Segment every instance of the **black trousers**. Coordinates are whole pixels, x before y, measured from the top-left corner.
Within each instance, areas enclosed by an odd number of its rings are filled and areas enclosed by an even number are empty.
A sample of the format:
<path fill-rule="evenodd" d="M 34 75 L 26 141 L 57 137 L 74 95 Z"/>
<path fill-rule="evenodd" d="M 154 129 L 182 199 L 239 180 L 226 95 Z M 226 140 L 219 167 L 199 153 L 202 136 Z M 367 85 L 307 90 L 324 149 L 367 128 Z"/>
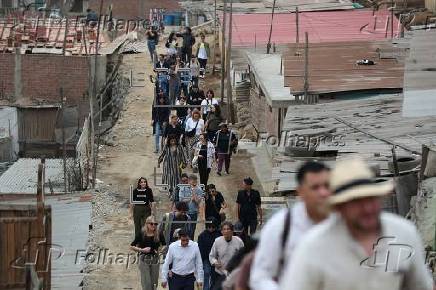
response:
<path fill-rule="evenodd" d="M 200 65 L 200 68 L 204 68 L 202 69 L 206 70 L 207 61 L 209 60 L 205 59 L 198 58 L 198 61 Z"/>
<path fill-rule="evenodd" d="M 226 276 L 225 275 L 221 275 L 217 273 L 214 271 L 215 273 L 213 281 L 211 286 L 211 290 L 220 290 L 222 289 L 222 285 L 225 280 L 226 280 Z"/>
<path fill-rule="evenodd" d="M 177 275 L 173 273 L 173 276 L 168 280 L 169 290 L 194 290 L 194 284 L 196 280 L 194 274 L 186 275 L 188 276 L 183 276 Z"/>
<path fill-rule="evenodd" d="M 204 184 L 205 186 L 208 184 L 208 180 L 211 169 L 209 168 L 207 168 L 207 160 L 202 160 L 200 159 L 198 163 L 198 166 L 200 178 L 200 184 Z"/>
<path fill-rule="evenodd" d="M 258 222 L 256 217 L 255 219 L 251 219 L 241 220 L 242 226 L 243 224 L 245 234 L 246 234 L 250 233 L 248 234 L 253 235 L 256 231 Z"/>

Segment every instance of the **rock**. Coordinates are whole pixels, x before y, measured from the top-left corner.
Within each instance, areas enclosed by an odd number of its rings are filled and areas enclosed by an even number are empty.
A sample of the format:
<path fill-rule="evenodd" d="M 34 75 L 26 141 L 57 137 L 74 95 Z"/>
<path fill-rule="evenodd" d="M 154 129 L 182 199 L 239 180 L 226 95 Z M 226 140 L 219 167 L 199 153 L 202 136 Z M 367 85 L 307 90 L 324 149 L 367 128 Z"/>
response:
<path fill-rule="evenodd" d="M 255 128 L 252 124 L 249 124 L 245 126 L 242 131 L 243 131 L 243 137 L 240 139 L 247 139 L 252 141 L 256 141 L 258 138 L 258 134 Z"/>

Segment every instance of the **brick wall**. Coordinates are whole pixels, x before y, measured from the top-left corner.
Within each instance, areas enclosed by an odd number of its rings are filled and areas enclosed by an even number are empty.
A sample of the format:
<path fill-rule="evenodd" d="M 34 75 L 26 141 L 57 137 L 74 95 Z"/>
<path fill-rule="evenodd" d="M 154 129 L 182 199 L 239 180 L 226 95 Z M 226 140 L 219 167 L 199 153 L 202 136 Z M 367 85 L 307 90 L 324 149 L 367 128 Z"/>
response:
<path fill-rule="evenodd" d="M 112 3 L 113 17 L 120 19 L 134 19 L 137 17 L 141 17 L 146 16 L 148 18 L 149 10 L 153 8 L 163 8 L 169 10 L 180 10 L 179 5 L 177 0 L 115 0 L 105 0 L 103 6 L 102 14 L 107 14 L 108 8 Z M 89 8 L 93 10 L 98 14 L 100 7 L 100 0 L 89 0 Z"/>
<path fill-rule="evenodd" d="M 9 97 L 10 97 L 14 95 L 14 67 L 15 59 L 13 55 L 9 54 L 4 54 L 0 53 L 0 98 Z"/>
<path fill-rule="evenodd" d="M 53 55 L 22 55 L 22 91 L 23 97 L 43 99 L 49 101 L 59 101 L 60 88 L 63 87 L 64 95 L 67 99 L 67 104 L 77 104 L 82 100 L 83 96 L 88 92 L 89 80 L 88 58 L 84 57 L 66 56 L 68 57 Z"/>
<path fill-rule="evenodd" d="M 252 88 L 250 94 L 250 109 L 253 123 L 259 132 L 266 132 L 273 136 L 278 136 L 278 119 L 279 109 L 275 108 L 271 108 L 268 104 L 264 95 L 259 87 L 257 89 L 252 81 Z"/>

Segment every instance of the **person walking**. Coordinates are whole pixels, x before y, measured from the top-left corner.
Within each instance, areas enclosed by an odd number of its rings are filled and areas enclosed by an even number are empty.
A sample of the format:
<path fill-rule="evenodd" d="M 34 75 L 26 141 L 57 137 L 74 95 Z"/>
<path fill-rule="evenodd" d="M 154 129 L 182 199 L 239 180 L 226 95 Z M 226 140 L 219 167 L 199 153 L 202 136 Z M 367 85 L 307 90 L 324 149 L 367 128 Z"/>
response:
<path fill-rule="evenodd" d="M 190 109 L 187 107 L 178 107 L 180 108 L 176 108 L 177 115 L 179 119 L 183 125 L 182 127 L 184 128 L 187 118 L 187 117 L 190 113 Z M 187 97 L 185 96 L 181 96 L 179 100 L 176 101 L 176 106 L 179 105 L 183 106 L 188 105 L 190 105 L 191 104 L 187 101 Z"/>
<path fill-rule="evenodd" d="M 252 189 L 253 181 L 249 176 L 243 180 L 243 189 L 238 192 L 236 201 L 237 205 L 238 218 L 244 226 L 244 233 L 252 235 L 256 232 L 257 224 L 262 224 L 263 218 L 262 219 L 261 198 L 260 193 L 256 190 Z"/>
<path fill-rule="evenodd" d="M 191 218 L 187 215 L 188 207 L 185 202 L 176 202 L 174 211 L 164 214 L 162 221 L 159 228 L 159 233 L 164 237 L 166 246 L 172 243 L 177 240 L 174 236 L 174 232 L 178 229 L 182 229 L 187 232 L 191 231 L 190 230 L 190 224 Z"/>
<path fill-rule="evenodd" d="M 148 28 L 146 32 L 147 44 L 151 60 L 151 61 L 153 64 L 157 61 L 156 46 L 158 43 L 158 38 L 159 36 L 156 27 L 152 26 Z"/>
<path fill-rule="evenodd" d="M 181 187 L 183 191 L 183 187 L 185 186 L 189 186 L 189 178 L 188 174 L 182 172 L 180 182 L 177 186 L 174 192 L 174 196 L 173 198 L 174 204 L 180 201 L 179 194 Z"/>
<path fill-rule="evenodd" d="M 187 232 L 181 229 L 178 234 L 179 240 L 170 245 L 162 268 L 161 287 L 166 288 L 168 284 L 170 290 L 194 290 L 195 283 L 196 281 L 198 289 L 202 289 L 204 275 L 201 254 L 197 243 L 191 240 Z"/>
<path fill-rule="evenodd" d="M 315 225 L 325 220 L 328 216 L 329 212 L 327 200 L 331 193 L 329 187 L 329 180 L 330 170 L 325 164 L 318 162 L 310 161 L 303 164 L 298 170 L 296 175 L 297 187 L 297 193 L 300 199 L 291 209 L 284 209 L 273 215 L 263 227 L 260 236 L 258 247 L 256 251 L 250 277 L 250 288 L 253 290 L 262 290 L 266 289 L 275 290 L 279 290 L 279 280 L 284 269 L 290 261 L 294 250 L 304 235 Z"/>
<path fill-rule="evenodd" d="M 220 130 L 216 134 L 214 140 L 215 145 L 218 159 L 217 174 L 221 176 L 222 167 L 225 166 L 225 170 L 226 174 L 230 174 L 229 170 L 230 166 L 230 162 L 232 153 L 236 148 L 238 144 L 238 141 L 236 136 L 233 132 L 228 130 L 227 124 L 221 122 L 220 126 Z"/>
<path fill-rule="evenodd" d="M 212 290 L 216 290 L 221 289 L 221 285 L 227 277 L 228 273 L 226 269 L 227 264 L 236 252 L 244 247 L 244 244 L 241 239 L 233 235 L 233 224 L 230 222 L 223 222 L 221 226 L 221 230 L 222 236 L 216 239 L 213 245 L 209 255 L 209 260 L 211 265 L 215 267 L 216 274 L 213 285 L 211 287 Z"/>
<path fill-rule="evenodd" d="M 169 36 L 165 45 L 165 46 L 167 49 L 167 55 L 172 63 L 175 61 L 175 57 L 177 53 L 178 43 L 177 44 L 176 34 L 175 32 L 171 32 Z"/>
<path fill-rule="evenodd" d="M 182 37 L 183 41 L 181 51 L 182 60 L 187 63 L 190 63 L 191 61 L 192 52 L 192 48 L 195 43 L 195 37 L 192 33 L 192 31 L 190 27 L 185 27 L 184 32 L 182 33 L 176 33 L 177 38 L 178 37 Z"/>
<path fill-rule="evenodd" d="M 154 198 L 152 190 L 149 186 L 146 178 L 142 177 L 138 179 L 137 186 L 133 191 L 132 196 L 132 202 L 129 208 L 130 214 L 133 219 L 134 223 L 135 235 L 136 236 L 140 233 L 146 219 L 152 214 L 152 210 L 154 206 Z"/>
<path fill-rule="evenodd" d="M 336 214 L 311 230 L 301 241 L 296 248 L 291 261 L 285 270 L 279 287 L 284 290 L 370 290 L 374 289 L 407 290 L 431 290 L 435 286 L 425 264 L 423 244 L 415 225 L 411 222 L 397 215 L 382 211 L 382 197 L 392 192 L 394 188 L 392 180 L 385 182 L 375 182 L 375 175 L 371 169 L 361 158 L 354 157 L 337 161 L 336 166 L 332 171 L 330 179 L 330 187 L 333 194 L 328 198 L 328 202 Z"/>
<path fill-rule="evenodd" d="M 168 185 L 171 194 L 180 182 L 180 178 L 182 173 L 182 169 L 186 168 L 187 162 L 184 150 L 182 146 L 180 145 L 177 137 L 171 134 L 167 139 L 166 145 L 164 147 L 158 159 L 158 168 L 163 161 L 163 165 L 162 184 Z"/>
<path fill-rule="evenodd" d="M 200 66 L 200 77 L 204 77 L 206 73 L 207 62 L 209 57 L 210 57 L 210 47 L 209 43 L 205 41 L 205 34 L 201 32 L 200 37 L 200 41 L 197 45 L 197 50 L 196 55 L 198 59 Z"/>
<path fill-rule="evenodd" d="M 157 90 L 161 89 L 164 93 L 167 98 L 169 95 L 169 77 L 168 72 L 157 72 L 156 69 L 169 69 L 169 66 L 170 67 L 163 54 L 160 54 L 158 60 L 155 65 L 156 78 L 157 82 Z"/>
<path fill-rule="evenodd" d="M 167 107 L 157 107 L 153 106 L 152 113 L 152 119 L 151 123 L 153 127 L 153 133 L 155 137 L 155 149 L 154 153 L 158 153 L 161 148 L 161 136 L 163 132 L 163 129 L 165 125 L 168 121 L 170 113 L 170 109 Z M 158 105 L 167 105 L 165 97 L 162 94 L 158 99 Z"/>
<path fill-rule="evenodd" d="M 224 120 L 221 114 L 221 110 L 220 106 L 215 104 L 211 107 L 211 111 L 208 113 L 207 120 L 205 124 L 205 129 L 207 133 L 208 140 L 212 142 L 215 136 L 219 129 L 219 126 Z"/>
<path fill-rule="evenodd" d="M 207 134 L 203 133 L 199 135 L 199 140 L 194 146 L 194 160 L 197 160 L 198 171 L 200 176 L 200 184 L 206 186 L 208 183 L 209 175 L 211 171 L 213 162 L 215 161 L 215 148 L 213 144 L 207 139 Z"/>
<path fill-rule="evenodd" d="M 181 138 L 184 132 L 184 131 L 179 121 L 179 117 L 175 114 L 171 114 L 169 120 L 169 121 L 164 128 L 163 133 L 164 142 L 165 144 L 169 136 L 172 136 L 176 138 L 179 144 L 181 142 Z"/>
<path fill-rule="evenodd" d="M 130 248 L 134 251 L 139 253 L 139 260 L 138 269 L 139 267 L 142 290 L 156 290 L 158 286 L 159 280 L 159 248 L 166 243 L 162 235 L 159 235 L 157 228 L 158 224 L 154 216 L 149 216 L 146 220 L 141 233 L 135 237 L 134 241 L 132 241 Z"/>
<path fill-rule="evenodd" d="M 214 91 L 210 89 L 209 89 L 206 94 L 206 99 L 202 100 L 201 104 L 202 114 L 203 120 L 207 120 L 207 117 L 209 113 L 215 105 L 219 105 L 219 101 L 214 98 Z"/>
<path fill-rule="evenodd" d="M 177 69 L 175 64 L 170 64 L 168 85 L 169 95 L 169 101 L 171 105 L 175 104 L 176 101 L 179 97 L 179 93 L 181 85 L 179 76 L 177 72 Z"/>
<path fill-rule="evenodd" d="M 218 224 L 221 224 L 225 219 L 225 215 L 223 211 L 227 208 L 227 205 L 221 192 L 220 192 L 216 190 L 216 186 L 214 184 L 210 184 L 206 186 L 205 207 L 205 215 L 208 217 L 213 217 L 217 220 Z"/>
<path fill-rule="evenodd" d="M 198 243 L 202 259 L 203 265 L 204 277 L 203 290 L 209 290 L 213 280 L 212 278 L 214 275 L 214 269 L 211 265 L 209 259 L 209 255 L 211 251 L 213 244 L 217 238 L 221 236 L 221 234 L 218 228 L 220 224 L 214 217 L 208 217 L 207 220 L 206 228 L 198 237 Z"/>
<path fill-rule="evenodd" d="M 190 236 L 193 240 L 194 238 L 196 227 L 196 223 L 198 219 L 200 212 L 200 219 L 203 220 L 205 219 L 204 214 L 204 205 L 203 203 L 205 194 L 203 190 L 198 184 L 198 178 L 194 173 L 189 176 L 189 186 L 180 187 L 179 194 L 179 200 L 188 203 L 188 214 L 192 222 L 193 222 L 190 228 Z"/>
<path fill-rule="evenodd" d="M 193 147 L 198 140 L 199 140 L 199 136 L 202 132 L 204 128 L 204 122 L 201 118 L 200 112 L 196 109 L 195 108 L 192 112 L 191 116 L 192 117 L 187 119 L 185 126 L 184 141 L 186 153 L 189 163 L 192 167 L 193 151 Z"/>
<path fill-rule="evenodd" d="M 199 106 L 196 109 L 200 110 L 202 101 L 203 101 L 205 97 L 204 95 L 204 91 L 199 89 L 199 87 L 194 85 L 193 85 L 189 93 L 189 101 L 191 105 Z"/>
<path fill-rule="evenodd" d="M 200 67 L 197 59 L 196 56 L 192 56 L 190 64 L 189 63 L 191 78 L 191 84 L 194 86 L 198 86 L 200 71 Z"/>

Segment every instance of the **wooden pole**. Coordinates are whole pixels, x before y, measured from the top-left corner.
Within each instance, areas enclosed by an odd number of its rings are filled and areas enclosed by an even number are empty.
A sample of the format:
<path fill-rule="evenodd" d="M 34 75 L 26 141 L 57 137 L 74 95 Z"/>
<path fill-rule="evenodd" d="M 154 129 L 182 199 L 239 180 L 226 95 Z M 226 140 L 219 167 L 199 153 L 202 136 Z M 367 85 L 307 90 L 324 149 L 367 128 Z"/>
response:
<path fill-rule="evenodd" d="M 227 98 L 228 114 L 228 118 L 233 124 L 232 101 L 232 92 L 231 71 L 231 59 L 232 37 L 232 21 L 233 15 L 232 11 L 233 7 L 233 0 L 230 0 L 230 6 L 229 27 L 229 32 L 227 44 L 226 63 L 227 85 Z"/>
<path fill-rule="evenodd" d="M 66 50 L 66 43 L 68 32 L 69 26 L 69 22 L 68 17 L 66 17 L 65 32 L 63 42 L 62 54 L 65 56 Z"/>
<path fill-rule="evenodd" d="M 394 37 L 394 27 L 393 29 L 394 23 L 394 1 L 392 0 L 391 3 L 391 20 L 390 18 L 391 22 L 391 39 L 395 38 Z"/>
<path fill-rule="evenodd" d="M 308 32 L 305 32 L 305 52 L 304 71 L 304 94 L 305 100 L 307 100 L 308 94 L 309 83 L 308 82 L 308 68 L 309 56 L 308 58 L 309 51 L 308 36 Z"/>
<path fill-rule="evenodd" d="M 271 46 L 271 41 L 273 26 L 274 13 L 275 11 L 276 0 L 274 0 L 273 3 L 271 19 L 271 21 L 269 35 L 267 46 L 267 54 L 271 53 L 270 52 Z"/>
<path fill-rule="evenodd" d="M 222 29 L 221 50 L 221 86 L 220 90 L 221 94 L 221 103 L 225 102 L 224 101 L 224 97 L 225 89 L 224 91 L 225 79 L 225 68 L 226 54 L 225 56 L 226 49 L 225 51 L 226 45 L 226 36 L 225 38 L 226 30 L 226 18 L 227 4 L 227 0 L 224 0 L 223 13 Z"/>
<path fill-rule="evenodd" d="M 61 113 L 62 136 L 63 163 L 64 183 L 64 193 L 68 192 L 67 191 L 67 175 L 66 156 L 66 149 L 65 130 L 64 110 L 65 102 L 63 89 L 61 86 L 60 91 Z"/>
<path fill-rule="evenodd" d="M 299 41 L 299 9 L 297 5 L 295 12 L 296 14 L 296 42 L 298 45 Z"/>
<path fill-rule="evenodd" d="M 212 60 L 212 75 L 215 75 L 216 65 L 216 46 L 218 38 L 218 34 L 217 27 L 218 29 L 217 12 L 217 0 L 215 0 L 214 3 L 214 42 Z"/>
<path fill-rule="evenodd" d="M 98 23 L 97 28 L 97 36 L 95 49 L 94 60 L 94 69 L 93 88 L 93 92 L 90 99 L 91 113 L 91 141 L 92 141 L 91 146 L 91 157 L 93 161 L 92 180 L 92 188 L 95 188 L 96 171 L 97 161 L 97 154 L 94 153 L 95 138 L 94 113 L 93 109 L 96 96 L 97 96 L 97 78 L 98 56 L 99 40 L 100 32 L 101 18 L 103 6 L 103 1 L 105 0 L 100 0 L 99 15 Z"/>

